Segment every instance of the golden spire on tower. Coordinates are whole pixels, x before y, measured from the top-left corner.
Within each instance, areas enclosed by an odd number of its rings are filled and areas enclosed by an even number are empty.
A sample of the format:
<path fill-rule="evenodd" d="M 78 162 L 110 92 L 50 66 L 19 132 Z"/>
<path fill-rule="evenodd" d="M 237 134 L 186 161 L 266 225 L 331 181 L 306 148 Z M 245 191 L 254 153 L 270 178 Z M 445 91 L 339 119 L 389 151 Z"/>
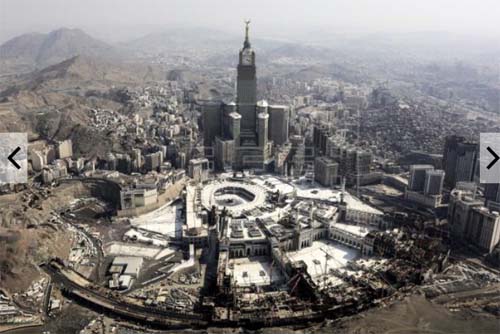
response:
<path fill-rule="evenodd" d="M 248 19 L 244 21 L 245 25 L 245 36 L 244 47 L 250 47 L 249 36 L 249 29 L 250 19 Z"/>

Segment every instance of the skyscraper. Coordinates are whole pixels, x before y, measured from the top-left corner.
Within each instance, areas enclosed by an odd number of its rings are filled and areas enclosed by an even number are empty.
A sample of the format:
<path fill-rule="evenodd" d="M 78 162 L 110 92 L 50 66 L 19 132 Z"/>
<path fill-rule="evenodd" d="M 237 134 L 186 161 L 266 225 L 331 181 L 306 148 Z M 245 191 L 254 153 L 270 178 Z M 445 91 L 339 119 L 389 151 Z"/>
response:
<path fill-rule="evenodd" d="M 239 53 L 239 59 L 237 69 L 236 102 L 226 103 L 222 102 L 208 103 L 202 107 L 203 120 L 204 142 L 205 147 L 213 148 L 216 141 L 218 145 L 217 155 L 213 149 L 205 149 L 205 156 L 213 161 L 216 169 L 226 166 L 236 170 L 247 169 L 255 169 L 266 170 L 271 167 L 273 158 L 271 141 L 276 140 L 276 145 L 282 145 L 288 141 L 288 127 L 289 123 L 288 108 L 280 106 L 269 106 L 265 100 L 257 101 L 256 57 L 249 40 L 249 25 L 250 21 L 246 21 L 245 32 L 245 37 L 242 48 Z M 230 167 L 227 163 L 230 156 L 232 161 Z M 234 153 L 229 152 L 230 147 L 233 147 Z M 221 159 L 225 161 L 215 161 Z"/>
<path fill-rule="evenodd" d="M 442 193 L 444 177 L 444 171 L 440 170 L 427 170 L 425 175 L 424 194 L 427 195 L 441 195 Z"/>
<path fill-rule="evenodd" d="M 405 192 L 405 198 L 411 202 L 427 207 L 436 208 L 441 204 L 444 173 L 442 170 L 434 170 L 433 165 L 410 165 L 410 174 L 408 187 Z"/>
<path fill-rule="evenodd" d="M 451 188 L 455 187 L 457 182 L 466 181 L 473 181 L 477 164 L 476 162 L 478 153 L 478 147 L 477 143 L 469 142 L 463 137 L 453 135 L 446 138 L 443 156 L 443 166 L 445 173 L 445 184 Z"/>
<path fill-rule="evenodd" d="M 332 159 L 325 157 L 318 157 L 315 159 L 314 168 L 315 180 L 323 186 L 330 187 L 338 183 L 338 168 L 339 164 Z"/>
<path fill-rule="evenodd" d="M 270 105 L 268 109 L 269 113 L 269 139 L 273 141 L 275 145 L 281 145 L 285 144 L 288 140 L 289 128 L 289 108 L 285 106 L 274 106 Z"/>
<path fill-rule="evenodd" d="M 222 105 L 220 102 L 216 102 L 212 103 L 207 103 L 202 106 L 202 120 L 204 139 L 204 145 L 207 147 L 212 147 L 216 136 L 220 134 L 222 121 L 221 120 L 222 115 L 221 111 Z"/>
<path fill-rule="evenodd" d="M 486 250 L 488 252 L 492 252 L 499 242 L 500 240 L 500 214 L 496 211 L 492 211 L 485 207 L 476 207 L 471 210 L 469 218 L 465 227 L 465 231 L 464 235 L 465 239 L 471 242 L 482 249 Z"/>
<path fill-rule="evenodd" d="M 328 152 L 326 152 L 327 142 L 328 138 L 332 136 L 332 134 L 333 134 L 331 129 L 328 125 L 324 124 L 315 124 L 313 128 L 313 142 L 316 153 L 321 155 L 328 154 Z"/>
<path fill-rule="evenodd" d="M 500 184 L 485 184 L 484 196 L 486 199 L 486 200 L 494 202 L 499 202 L 500 204 Z"/>
<path fill-rule="evenodd" d="M 237 68 L 237 111 L 242 116 L 241 125 L 242 131 L 255 131 L 255 127 L 256 117 L 255 108 L 257 100 L 257 83 L 256 74 L 255 53 L 251 47 L 249 39 L 249 25 L 250 21 L 246 21 L 245 34 L 245 38 L 243 46 L 239 53 L 239 62 Z"/>
<path fill-rule="evenodd" d="M 434 167 L 430 165 L 413 165 L 409 167 L 411 168 L 410 169 L 409 190 L 414 191 L 424 191 L 424 189 L 426 181 L 426 172 L 434 169 Z"/>
<path fill-rule="evenodd" d="M 237 111 L 241 116 L 239 145 L 235 146 L 236 153 L 233 165 L 238 169 L 265 169 L 270 162 L 269 156 L 270 156 L 269 148 L 267 144 L 268 130 L 268 107 L 267 102 L 263 101 L 257 102 L 257 87 L 256 70 L 255 53 L 252 48 L 249 39 L 249 25 L 250 21 L 246 21 L 245 34 L 245 39 L 242 48 L 239 53 L 239 60 L 237 68 L 237 86 L 236 107 Z"/>

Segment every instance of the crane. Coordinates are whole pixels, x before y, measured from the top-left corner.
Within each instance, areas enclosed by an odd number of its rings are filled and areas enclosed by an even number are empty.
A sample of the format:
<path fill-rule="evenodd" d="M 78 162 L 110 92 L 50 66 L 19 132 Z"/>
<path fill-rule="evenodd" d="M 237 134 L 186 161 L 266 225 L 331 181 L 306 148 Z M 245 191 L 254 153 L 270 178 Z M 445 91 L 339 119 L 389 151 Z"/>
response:
<path fill-rule="evenodd" d="M 302 277 L 300 274 L 297 274 L 296 277 L 297 277 L 293 286 L 290 292 L 290 295 L 294 295 L 293 294 L 299 283 Z"/>
<path fill-rule="evenodd" d="M 323 277 L 324 284 L 322 285 L 326 286 L 326 281 L 328 276 L 327 274 L 328 262 L 329 260 L 333 260 L 339 264 L 341 266 L 345 266 L 333 256 L 326 250 L 322 247 L 321 246 L 320 250 L 325 253 L 325 258 L 324 275 L 324 279 Z"/>
<path fill-rule="evenodd" d="M 296 273 L 287 283 L 287 286 L 290 286 L 292 282 L 294 282 L 293 283 L 292 287 L 290 291 L 290 295 L 292 295 L 295 289 L 296 289 L 301 278 L 301 274 L 300 273 Z"/>
<path fill-rule="evenodd" d="M 272 280 L 273 272 L 274 260 L 275 262 L 274 257 L 273 259 L 270 266 L 270 279 L 269 284 L 272 284 Z"/>
<path fill-rule="evenodd" d="M 320 248 L 321 251 L 325 253 L 325 261 L 323 275 L 323 287 L 327 286 L 326 285 L 327 275 L 328 261 L 333 258 L 327 251 L 322 248 Z"/>

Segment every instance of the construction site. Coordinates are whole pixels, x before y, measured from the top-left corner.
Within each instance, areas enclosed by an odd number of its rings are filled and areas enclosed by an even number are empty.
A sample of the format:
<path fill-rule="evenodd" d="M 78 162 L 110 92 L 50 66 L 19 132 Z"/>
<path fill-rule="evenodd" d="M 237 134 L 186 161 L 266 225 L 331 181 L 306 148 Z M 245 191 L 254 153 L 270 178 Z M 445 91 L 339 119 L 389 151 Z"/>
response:
<path fill-rule="evenodd" d="M 416 294 L 456 309 L 479 307 L 493 315 L 499 315 L 498 293 L 500 284 L 498 272 L 475 263 L 467 263 L 452 257 L 443 239 L 411 228 L 346 191 L 342 185 L 337 188 L 324 188 L 304 178 L 284 178 L 271 175 L 235 174 L 219 174 L 201 182 L 190 181 L 169 201 L 162 206 L 137 216 L 119 217 L 113 214 L 113 202 L 100 195 L 95 196 L 87 192 L 52 213 L 50 220 L 55 229 L 63 227 L 71 236 L 72 244 L 67 254 L 39 264 L 43 279 L 25 294 L 26 305 L 42 305 L 42 314 L 17 311 L 17 320 L 29 323 L 43 323 L 44 317 L 64 311 L 70 299 L 89 309 L 116 319 L 129 320 L 148 328 L 166 329 L 222 327 L 259 328 L 281 326 L 311 326 L 316 323 L 345 319 L 368 309 L 386 307 L 409 296 Z M 11 319 L 22 298 L 5 296 L 3 309 Z M 465 292 L 463 299 L 445 296 Z M 479 291 L 467 298 L 467 291 Z"/>

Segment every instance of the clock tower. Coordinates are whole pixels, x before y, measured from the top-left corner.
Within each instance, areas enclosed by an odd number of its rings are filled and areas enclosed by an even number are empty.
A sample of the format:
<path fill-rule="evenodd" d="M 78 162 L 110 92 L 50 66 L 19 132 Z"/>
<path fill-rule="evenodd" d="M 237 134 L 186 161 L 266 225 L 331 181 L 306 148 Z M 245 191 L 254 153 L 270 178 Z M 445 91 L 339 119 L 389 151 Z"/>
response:
<path fill-rule="evenodd" d="M 246 21 L 245 34 L 245 39 L 242 48 L 239 53 L 239 61 L 237 69 L 237 104 L 238 112 L 241 116 L 241 129 L 256 131 L 256 112 L 257 92 L 256 77 L 255 54 L 251 47 L 249 39 L 249 27 L 250 21 Z"/>

